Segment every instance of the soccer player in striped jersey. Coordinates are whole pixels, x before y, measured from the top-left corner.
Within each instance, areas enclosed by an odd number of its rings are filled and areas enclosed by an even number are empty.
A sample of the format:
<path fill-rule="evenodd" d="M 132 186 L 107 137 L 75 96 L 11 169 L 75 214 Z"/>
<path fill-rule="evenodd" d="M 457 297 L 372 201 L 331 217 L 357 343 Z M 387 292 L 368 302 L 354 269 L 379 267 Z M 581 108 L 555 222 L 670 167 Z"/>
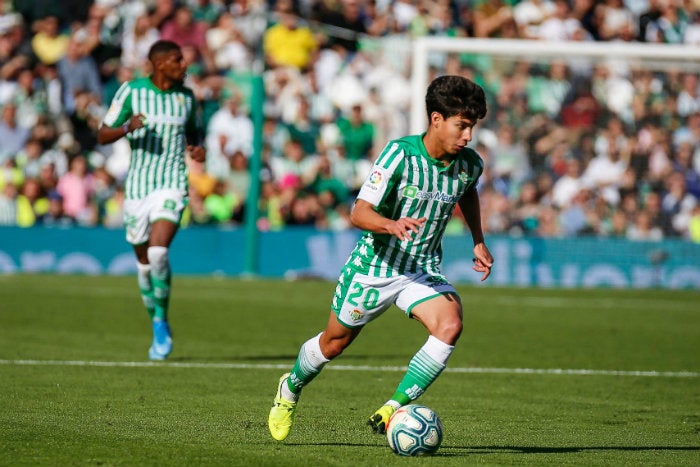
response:
<path fill-rule="evenodd" d="M 461 76 L 441 76 L 430 82 L 425 99 L 429 124 L 425 133 L 390 141 L 376 160 L 359 193 L 351 214 L 352 224 L 365 231 L 342 270 L 333 296 L 330 315 L 325 329 L 302 345 L 293 368 L 280 379 L 268 420 L 271 436 L 282 441 L 289 434 L 302 388 L 313 380 L 328 362 L 339 355 L 357 337 L 363 326 L 379 316 L 393 304 L 424 326 L 429 334 L 428 339 L 409 362 L 407 371 L 389 400 L 369 417 L 368 423 L 375 433 L 384 433 L 389 419 L 398 408 L 417 399 L 443 371 L 462 330 L 462 305 L 455 289 L 440 272 L 442 236 L 455 208 L 459 206 L 471 232 L 473 243 L 473 269 L 482 274 L 481 281 L 489 277 L 494 259 L 485 244 L 481 225 L 479 199 L 476 186 L 484 167 L 481 157 L 468 147 L 474 126 L 486 113 L 485 95 L 481 87 Z"/>
<path fill-rule="evenodd" d="M 179 46 L 173 42 L 160 40 L 153 44 L 149 51 L 148 58 L 152 66 L 152 75 L 124 83 L 117 92 L 97 134 L 99 144 L 108 144 L 126 136 L 131 145 L 131 159 L 125 182 L 124 220 L 127 240 L 133 247 L 137 260 L 137 276 L 142 299 L 152 321 L 153 340 L 148 352 L 150 360 L 165 360 L 172 351 L 172 341 L 168 319 L 171 276 L 169 257 L 169 247 L 177 232 L 183 211 L 188 201 L 188 180 L 185 159 L 186 152 L 194 161 L 203 162 L 206 154 L 201 142 L 201 133 L 196 114 L 196 103 L 193 91 L 183 85 L 187 66 Z"/>

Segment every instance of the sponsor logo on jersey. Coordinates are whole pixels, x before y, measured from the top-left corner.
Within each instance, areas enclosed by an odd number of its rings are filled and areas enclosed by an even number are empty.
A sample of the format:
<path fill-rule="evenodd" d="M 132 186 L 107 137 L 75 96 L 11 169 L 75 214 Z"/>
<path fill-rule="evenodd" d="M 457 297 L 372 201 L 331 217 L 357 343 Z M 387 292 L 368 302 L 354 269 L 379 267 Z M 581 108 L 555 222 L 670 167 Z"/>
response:
<path fill-rule="evenodd" d="M 149 125 L 159 125 L 157 124 L 166 125 L 175 125 L 177 126 L 186 124 L 186 116 L 153 115 L 149 114 L 147 117 Z"/>
<path fill-rule="evenodd" d="M 428 276 L 427 281 L 428 283 L 434 286 L 449 284 L 444 276 L 437 275 L 433 275 L 429 277 Z"/>
<path fill-rule="evenodd" d="M 418 190 L 418 188 L 414 186 L 406 186 L 403 191 L 403 197 L 410 199 L 416 199 L 430 201 L 436 201 L 446 203 L 456 203 L 459 197 L 455 195 L 451 195 L 440 191 L 429 192 Z"/>
<path fill-rule="evenodd" d="M 365 187 L 366 187 L 374 191 L 378 191 L 383 182 L 385 178 L 385 174 L 380 170 L 375 168 L 369 175 L 365 183 Z"/>

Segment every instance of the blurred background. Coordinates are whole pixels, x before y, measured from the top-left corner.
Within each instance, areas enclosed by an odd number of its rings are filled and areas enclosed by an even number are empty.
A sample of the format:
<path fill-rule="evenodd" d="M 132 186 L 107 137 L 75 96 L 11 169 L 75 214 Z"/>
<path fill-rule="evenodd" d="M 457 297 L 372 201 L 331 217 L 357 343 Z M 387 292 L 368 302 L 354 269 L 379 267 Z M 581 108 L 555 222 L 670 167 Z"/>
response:
<path fill-rule="evenodd" d="M 122 232 L 122 185 L 130 159 L 127 139 L 105 146 L 97 145 L 96 131 L 116 90 L 123 82 L 149 73 L 146 55 L 152 42 L 165 38 L 179 43 L 189 64 L 186 84 L 196 92 L 208 153 L 206 164 L 190 161 L 190 201 L 174 253 L 174 268 L 182 273 L 334 278 L 358 236 L 348 221 L 351 205 L 371 164 L 388 140 L 416 131 L 410 112 L 422 104 L 426 82 L 440 74 L 462 74 L 484 86 L 489 102 L 488 116 L 478 125 L 472 147 L 482 155 L 487 165 L 479 186 L 484 230 L 497 262 L 494 283 L 506 285 L 700 288 L 700 3 L 696 0 L 272 0 L 63 0 L 0 0 L 0 271 L 105 273 L 120 274 L 136 270 Z M 472 282 L 470 234 L 460 215 L 455 216 L 445 238 L 444 272 L 454 281 Z M 659 56 L 547 53 L 548 46 L 575 44 L 601 48 L 658 46 Z M 505 44 L 517 41 L 532 45 L 532 53 L 487 53 L 469 51 L 469 39 Z M 416 43 L 436 36 L 456 44 L 429 52 L 416 70 Z M 666 58 L 665 50 L 688 51 L 687 58 Z M 427 79 L 415 85 L 417 73 Z"/>

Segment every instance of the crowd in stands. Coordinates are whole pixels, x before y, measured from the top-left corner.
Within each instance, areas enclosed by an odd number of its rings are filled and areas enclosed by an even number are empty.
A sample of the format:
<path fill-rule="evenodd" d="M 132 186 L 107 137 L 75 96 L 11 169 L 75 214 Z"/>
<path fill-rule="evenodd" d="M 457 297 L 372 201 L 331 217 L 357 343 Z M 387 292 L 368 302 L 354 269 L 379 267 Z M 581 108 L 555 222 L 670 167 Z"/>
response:
<path fill-rule="evenodd" d="M 189 63 L 187 83 L 196 93 L 209 158 L 201 165 L 190 160 L 190 203 L 183 222 L 189 225 L 239 225 L 244 221 L 251 178 L 248 165 L 254 149 L 254 127 L 250 112 L 250 78 L 262 73 L 265 91 L 260 197 L 257 204 L 260 230 L 306 225 L 324 229 L 348 230 L 350 206 L 369 168 L 387 140 L 408 134 L 410 101 L 410 57 L 411 39 L 425 35 L 565 41 L 616 41 L 700 45 L 700 2 L 694 0 L 127 0 L 0 0 L 0 225 L 121 227 L 122 185 L 131 156 L 126 138 L 107 146 L 98 146 L 95 133 L 116 91 L 122 82 L 148 74 L 147 50 L 158 38 L 177 41 Z M 598 236 L 645 240 L 684 238 L 700 243 L 700 75 L 697 62 L 654 70 L 622 61 L 530 60 L 524 56 L 504 62 L 487 56 L 452 53 L 431 60 L 431 74 L 454 73 L 469 77 L 486 88 L 490 109 L 471 144 L 485 159 L 486 169 L 479 186 L 485 233 L 549 237 Z M 466 227 L 456 215 L 448 234 L 465 233 Z"/>

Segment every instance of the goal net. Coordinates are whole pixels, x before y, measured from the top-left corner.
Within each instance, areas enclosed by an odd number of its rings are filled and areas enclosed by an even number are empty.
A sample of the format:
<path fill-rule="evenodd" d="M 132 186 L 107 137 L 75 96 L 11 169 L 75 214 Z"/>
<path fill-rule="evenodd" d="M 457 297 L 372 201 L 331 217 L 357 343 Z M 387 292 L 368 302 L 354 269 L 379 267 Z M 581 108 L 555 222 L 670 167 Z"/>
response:
<path fill-rule="evenodd" d="M 473 73 L 478 80 L 487 87 L 487 91 L 497 91 L 504 76 L 510 76 L 526 64 L 531 65 L 525 68 L 530 73 L 546 73 L 553 62 L 564 64 L 570 83 L 592 80 L 596 71 L 607 74 L 611 80 L 621 78 L 632 82 L 636 75 L 651 73 L 661 85 L 682 87 L 682 83 L 675 82 L 683 72 L 700 74 L 700 47 L 648 43 L 610 42 L 556 42 L 527 40 L 424 37 L 414 40 L 412 56 L 412 90 L 414 96 L 422 96 L 429 81 L 434 75 L 458 71 Z M 414 99 L 411 105 L 410 128 L 413 133 L 424 130 L 426 120 L 424 102 L 420 99 Z M 634 93 L 643 93 L 648 90 L 636 88 Z M 678 90 L 666 89 L 671 93 Z"/>

